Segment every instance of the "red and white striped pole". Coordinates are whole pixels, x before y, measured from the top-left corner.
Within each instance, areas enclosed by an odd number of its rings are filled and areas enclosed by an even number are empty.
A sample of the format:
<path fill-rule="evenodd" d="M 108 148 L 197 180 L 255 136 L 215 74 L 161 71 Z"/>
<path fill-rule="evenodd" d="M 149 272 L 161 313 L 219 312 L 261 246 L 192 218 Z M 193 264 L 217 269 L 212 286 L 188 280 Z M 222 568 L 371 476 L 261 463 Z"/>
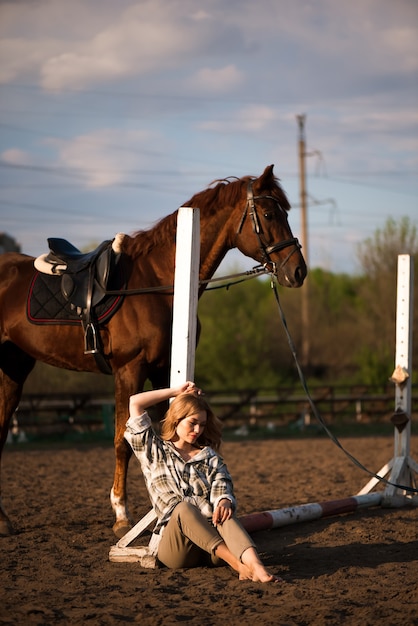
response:
<path fill-rule="evenodd" d="M 335 515 L 354 512 L 358 509 L 381 505 L 382 493 L 371 493 L 366 495 L 359 495 L 339 500 L 312 503 L 281 509 L 267 511 L 245 515 L 240 517 L 240 521 L 246 530 L 250 533 L 263 530 L 267 530 L 301 522 L 309 521 Z"/>

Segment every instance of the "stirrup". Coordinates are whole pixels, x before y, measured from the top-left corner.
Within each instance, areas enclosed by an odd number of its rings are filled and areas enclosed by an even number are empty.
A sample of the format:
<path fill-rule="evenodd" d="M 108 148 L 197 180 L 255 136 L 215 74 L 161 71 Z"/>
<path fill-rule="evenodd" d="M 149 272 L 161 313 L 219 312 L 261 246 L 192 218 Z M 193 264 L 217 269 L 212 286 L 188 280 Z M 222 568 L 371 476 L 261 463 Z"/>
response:
<path fill-rule="evenodd" d="M 85 327 L 84 342 L 84 354 L 97 354 L 99 351 L 97 347 L 97 338 L 96 329 L 93 323 L 89 322 Z"/>

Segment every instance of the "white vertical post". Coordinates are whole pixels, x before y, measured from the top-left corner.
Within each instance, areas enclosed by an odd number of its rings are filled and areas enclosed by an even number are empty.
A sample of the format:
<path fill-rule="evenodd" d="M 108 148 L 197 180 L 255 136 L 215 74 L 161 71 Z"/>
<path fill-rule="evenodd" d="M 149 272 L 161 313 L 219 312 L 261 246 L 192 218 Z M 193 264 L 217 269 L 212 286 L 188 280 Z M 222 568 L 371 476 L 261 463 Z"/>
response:
<path fill-rule="evenodd" d="M 395 420 L 394 445 L 394 457 L 376 474 L 384 479 L 390 472 L 389 480 L 390 484 L 386 486 L 382 500 L 383 506 L 402 506 L 406 502 L 418 505 L 418 497 L 414 491 L 417 482 L 414 475 L 418 473 L 418 465 L 410 455 L 411 415 L 412 343 L 414 275 L 413 268 L 413 258 L 409 255 L 398 255 L 397 307 L 396 316 L 396 335 L 395 370 L 391 378 L 396 385 L 395 394 L 395 414 L 400 420 L 397 425 Z M 379 482 L 379 478 L 373 478 L 360 490 L 358 495 L 366 494 Z M 403 489 L 397 485 L 408 487 Z"/>
<path fill-rule="evenodd" d="M 410 255 L 398 255 L 398 280 L 397 303 L 396 334 L 396 347 L 395 366 L 404 369 L 408 376 L 403 385 L 397 384 L 395 395 L 395 410 L 403 411 L 410 419 L 411 415 L 412 342 L 413 312 L 413 288 L 414 284 L 413 267 Z M 400 433 L 395 427 L 395 456 L 409 456 L 410 450 L 411 419 Z"/>
<path fill-rule="evenodd" d="M 197 315 L 200 255 L 200 210 L 188 207 L 180 207 L 178 211 L 175 266 L 172 335 L 170 385 L 175 386 L 194 378 L 197 323 Z"/>
<path fill-rule="evenodd" d="M 199 283 L 200 248 L 200 210 L 187 207 L 180 207 L 178 211 L 176 242 L 172 333 L 170 385 L 175 386 L 194 378 L 195 353 L 196 345 L 198 293 Z M 125 535 L 110 549 L 109 560 L 114 561 L 134 561 L 139 562 L 146 567 L 155 567 L 155 559 L 151 557 L 147 548 L 142 547 L 129 547 L 130 543 L 144 532 L 157 517 L 153 509 L 145 516 Z"/>
<path fill-rule="evenodd" d="M 398 369 L 405 376 L 404 380 L 396 383 L 395 400 L 395 412 L 405 415 L 406 422 L 400 431 L 395 425 L 394 440 L 394 455 L 392 469 L 389 479 L 391 483 L 400 484 L 410 487 L 414 484 L 413 474 L 416 464 L 410 457 L 411 411 L 412 346 L 413 306 L 413 285 L 414 281 L 413 268 L 410 255 L 398 255 L 398 264 L 397 306 L 396 329 L 396 340 L 395 373 Z M 387 501 L 403 492 L 392 485 L 387 485 L 384 496 Z"/>

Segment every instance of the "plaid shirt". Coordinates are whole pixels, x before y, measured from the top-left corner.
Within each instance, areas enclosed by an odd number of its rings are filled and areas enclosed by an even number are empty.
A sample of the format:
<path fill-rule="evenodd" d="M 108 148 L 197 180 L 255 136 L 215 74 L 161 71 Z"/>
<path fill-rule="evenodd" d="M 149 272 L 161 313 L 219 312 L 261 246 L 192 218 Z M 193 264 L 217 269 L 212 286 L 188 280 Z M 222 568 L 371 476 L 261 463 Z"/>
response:
<path fill-rule="evenodd" d="M 196 505 L 205 517 L 210 519 L 213 511 L 221 499 L 228 498 L 236 508 L 232 479 L 222 458 L 211 447 L 203 447 L 191 460 L 185 461 L 176 450 L 171 442 L 163 440 L 154 433 L 148 413 L 144 412 L 141 416 L 130 417 L 126 425 L 125 438 L 131 446 L 135 455 L 139 460 L 152 505 L 157 516 L 157 522 L 153 532 L 160 533 L 161 529 L 167 524 L 176 505 L 180 502 L 186 500 Z"/>

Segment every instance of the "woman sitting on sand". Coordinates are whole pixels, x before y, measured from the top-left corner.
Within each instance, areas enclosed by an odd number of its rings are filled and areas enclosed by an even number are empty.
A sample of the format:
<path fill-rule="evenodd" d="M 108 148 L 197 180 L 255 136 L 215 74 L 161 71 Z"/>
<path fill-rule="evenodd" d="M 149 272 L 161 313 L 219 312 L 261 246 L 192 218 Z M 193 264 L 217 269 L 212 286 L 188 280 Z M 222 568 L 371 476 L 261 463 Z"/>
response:
<path fill-rule="evenodd" d="M 142 392 L 130 397 L 130 417 L 128 421 L 125 436 L 140 462 L 143 475 L 157 519 L 151 544 L 159 561 L 168 568 L 183 568 L 228 563 L 239 575 L 239 579 L 260 582 L 275 582 L 281 580 L 267 571 L 260 559 L 254 543 L 234 514 L 236 506 L 231 477 L 223 460 L 218 453 L 221 442 L 221 423 L 202 396 L 201 390 L 192 382 L 187 382 L 179 387 Z M 146 408 L 174 397 L 162 423 L 161 436 L 157 436 L 153 429 Z"/>

